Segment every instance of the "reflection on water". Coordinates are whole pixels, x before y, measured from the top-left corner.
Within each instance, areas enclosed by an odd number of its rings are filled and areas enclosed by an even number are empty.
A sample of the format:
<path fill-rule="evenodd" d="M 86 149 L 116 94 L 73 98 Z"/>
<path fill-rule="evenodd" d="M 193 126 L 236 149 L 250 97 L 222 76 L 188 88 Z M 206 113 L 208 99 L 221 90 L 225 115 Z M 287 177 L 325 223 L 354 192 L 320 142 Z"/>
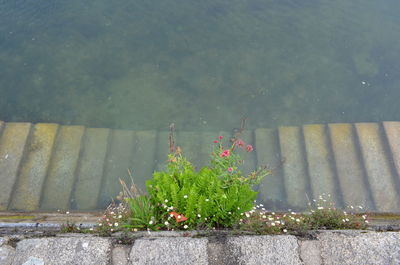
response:
<path fill-rule="evenodd" d="M 294 125 L 319 122 L 341 122 L 399 120 L 400 108 L 398 101 L 400 94 L 400 2 L 393 0 L 372 1 L 286 0 L 182 0 L 160 1 L 126 0 L 116 1 L 0 0 L 0 120 L 14 121 L 53 122 L 101 127 L 140 129 L 165 128 L 171 122 L 176 122 L 181 129 L 228 129 L 236 126 L 241 116 L 248 116 L 251 127 L 273 127 L 287 124 Z"/>

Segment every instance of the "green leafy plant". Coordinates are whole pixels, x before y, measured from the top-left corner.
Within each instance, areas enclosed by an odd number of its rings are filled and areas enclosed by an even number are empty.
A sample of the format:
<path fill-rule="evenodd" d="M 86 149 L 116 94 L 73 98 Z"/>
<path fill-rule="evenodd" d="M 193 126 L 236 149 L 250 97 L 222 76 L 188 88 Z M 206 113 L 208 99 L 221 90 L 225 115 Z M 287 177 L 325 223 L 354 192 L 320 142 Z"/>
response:
<path fill-rule="evenodd" d="M 214 147 L 211 157 L 211 164 L 196 171 L 193 165 L 184 157 L 180 148 L 170 144 L 171 152 L 168 156 L 168 163 L 165 171 L 155 172 L 152 179 L 146 183 L 150 201 L 155 207 L 157 213 L 155 217 L 165 228 L 172 229 L 176 228 L 180 229 L 232 227 L 237 224 L 244 213 L 253 207 L 257 192 L 252 189 L 252 185 L 259 183 L 269 172 L 263 168 L 244 177 L 239 168 L 242 161 L 236 151 L 239 147 L 249 152 L 253 151 L 253 147 L 244 143 L 238 136 L 231 140 L 230 147 L 224 148 L 222 141 L 224 137 L 220 136 L 214 142 Z"/>

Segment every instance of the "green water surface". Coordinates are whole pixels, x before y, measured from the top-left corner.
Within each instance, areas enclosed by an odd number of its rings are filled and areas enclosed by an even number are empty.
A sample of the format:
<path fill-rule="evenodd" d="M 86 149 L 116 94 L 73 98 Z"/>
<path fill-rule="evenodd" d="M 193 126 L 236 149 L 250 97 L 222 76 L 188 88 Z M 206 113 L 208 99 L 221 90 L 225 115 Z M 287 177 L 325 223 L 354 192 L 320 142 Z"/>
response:
<path fill-rule="evenodd" d="M 228 129 L 238 126 L 241 116 L 249 117 L 249 128 L 318 123 L 400 120 L 400 2 L 396 0 L 204 0 L 121 0 L 117 1 L 101 0 L 92 1 L 84 0 L 0 0 L 0 120 L 11 121 L 52 122 L 100 127 L 140 129 L 165 129 L 170 122 L 175 122 L 179 128 L 189 130 Z"/>

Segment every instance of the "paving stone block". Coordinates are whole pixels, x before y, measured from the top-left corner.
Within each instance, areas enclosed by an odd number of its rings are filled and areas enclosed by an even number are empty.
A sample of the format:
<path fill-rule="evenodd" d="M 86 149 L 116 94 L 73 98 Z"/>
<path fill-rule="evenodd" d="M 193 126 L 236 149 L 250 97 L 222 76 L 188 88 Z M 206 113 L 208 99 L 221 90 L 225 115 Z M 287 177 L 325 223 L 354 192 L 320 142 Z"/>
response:
<path fill-rule="evenodd" d="M 139 239 L 135 241 L 130 253 L 130 264 L 135 265 L 144 265 L 148 264 L 155 265 L 159 264 L 162 265 L 173 265 L 178 264 L 183 265 L 188 264 L 198 264 L 196 265 L 208 264 L 207 245 L 208 240 L 205 238 L 157 238 L 155 239 Z"/>
<path fill-rule="evenodd" d="M 242 236 L 240 237 L 234 237 L 228 238 L 226 242 L 231 258 L 231 264 L 255 265 L 262 264 L 287 265 L 301 265 L 303 264 L 299 256 L 299 246 L 296 237 L 292 236 Z"/>
<path fill-rule="evenodd" d="M 306 156 L 307 154 L 308 169 L 313 197 L 315 200 L 321 195 L 330 195 L 330 199 L 334 202 L 336 206 L 340 207 L 340 198 L 338 198 L 334 172 L 333 169 L 333 162 L 326 136 L 325 125 L 314 124 L 312 125 L 307 125 L 303 126 L 303 131 L 305 142 Z"/>
<path fill-rule="evenodd" d="M 132 170 L 132 166 L 135 138 L 135 132 L 128 130 L 113 130 L 111 136 L 111 140 L 107 157 L 106 158 L 105 172 L 102 184 L 102 188 L 99 199 L 99 207 L 105 208 L 118 194 L 122 189 L 119 179 L 124 180 L 129 187 L 131 184 L 131 180 L 127 170 Z"/>
<path fill-rule="evenodd" d="M 81 141 L 85 128 L 82 126 L 61 126 L 58 133 L 52 159 L 51 159 L 47 178 L 44 187 L 41 205 L 41 209 L 52 210 L 62 209 L 65 210 L 69 208 L 70 204 L 71 193 L 74 185 L 76 169 L 78 164 L 81 146 Z"/>
<path fill-rule="evenodd" d="M 33 211 L 39 208 L 41 194 L 43 189 L 43 185 L 46 177 L 56 137 L 59 125 L 55 124 L 41 124 L 39 123 L 34 126 L 31 140 L 27 147 L 26 153 L 27 153 L 25 161 L 21 166 L 21 170 L 13 194 L 9 209 L 14 210 Z"/>
<path fill-rule="evenodd" d="M 308 189 L 308 178 L 306 168 L 306 163 L 302 135 L 299 127 L 279 127 L 279 140 L 282 158 L 284 160 L 283 165 L 284 179 L 285 189 L 289 206 L 299 209 L 303 209 L 307 207 L 308 202 L 307 197 L 310 198 L 310 192 Z"/>
<path fill-rule="evenodd" d="M 107 239 L 95 237 L 67 237 L 53 238 L 26 239 L 19 242 L 17 244 L 15 257 L 12 265 L 19 265 L 26 264 L 26 262 L 31 262 L 32 264 L 38 264 L 39 262 L 43 262 L 43 264 L 72 265 L 102 265 L 102 264 L 106 265 L 110 264 L 111 256 L 111 241 Z M 34 259 L 36 263 L 32 263 Z"/>
<path fill-rule="evenodd" d="M 375 232 L 364 233 L 358 232 L 352 234 L 339 232 L 324 232 L 319 235 L 318 238 L 320 245 L 321 256 L 324 264 L 329 265 L 355 265 L 368 264 L 379 265 L 400 264 L 400 233 L 396 232 L 377 233 Z"/>
<path fill-rule="evenodd" d="M 400 202 L 395 183 L 385 149 L 383 145 L 379 124 L 373 123 L 357 123 L 355 125 L 360 144 L 361 150 L 366 171 L 372 194 L 377 210 L 383 212 L 396 212 L 400 211 Z"/>
<path fill-rule="evenodd" d="M 280 208 L 279 205 L 285 204 L 286 198 L 283 178 L 282 165 L 282 159 L 280 155 L 278 134 L 276 130 L 272 129 L 261 128 L 255 130 L 255 149 L 258 167 L 265 166 L 272 171 L 270 175 L 266 176 L 262 181 L 259 187 L 258 201 L 262 201 L 269 209 L 276 208 L 274 209 Z"/>
<path fill-rule="evenodd" d="M 365 207 L 370 210 L 374 210 L 374 207 L 370 198 L 366 181 L 365 181 L 361 159 L 358 155 L 353 130 L 352 124 L 330 124 L 328 125 L 335 162 L 337 175 L 338 175 L 339 184 L 345 206 L 354 206 L 359 205 Z"/>
<path fill-rule="evenodd" d="M 72 204 L 76 209 L 83 210 L 92 210 L 98 208 L 97 202 L 98 202 L 104 171 L 104 166 L 109 143 L 110 129 L 94 128 L 90 128 L 85 131 L 83 139 L 81 156 L 77 170 L 76 177 L 77 177 Z"/>
<path fill-rule="evenodd" d="M 398 178 L 399 176 L 400 178 L 400 122 L 383 122 L 383 126 L 385 130 L 386 135 L 391 153 L 392 158 L 394 163 Z"/>
<path fill-rule="evenodd" d="M 0 139 L 0 210 L 6 210 L 10 202 L 11 198 L 12 191 L 16 182 L 18 172 L 24 153 L 31 127 L 31 123 L 6 123 L 6 124 Z"/>
<path fill-rule="evenodd" d="M 155 168 L 155 164 L 157 144 L 157 132 L 154 130 L 149 130 L 147 131 L 136 131 L 135 145 L 135 149 L 133 157 L 132 170 L 133 179 L 135 184 L 136 184 L 144 191 L 146 190 L 145 183 L 148 179 L 151 179 Z"/>

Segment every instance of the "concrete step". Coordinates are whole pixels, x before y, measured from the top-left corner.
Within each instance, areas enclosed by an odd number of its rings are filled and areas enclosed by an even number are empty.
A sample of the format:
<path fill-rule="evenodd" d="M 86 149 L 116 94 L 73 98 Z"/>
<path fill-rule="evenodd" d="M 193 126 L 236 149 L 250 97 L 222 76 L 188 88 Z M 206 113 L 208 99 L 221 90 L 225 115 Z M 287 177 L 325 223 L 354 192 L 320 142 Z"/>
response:
<path fill-rule="evenodd" d="M 371 211 L 375 210 L 374 204 L 372 202 L 370 195 L 369 187 L 365 177 L 365 173 L 355 140 L 355 137 L 352 124 L 329 124 L 328 127 L 336 168 L 337 175 L 339 181 L 340 191 L 344 205 L 350 206 L 362 206 Z"/>
<path fill-rule="evenodd" d="M 8 208 L 11 197 L 18 175 L 19 167 L 24 155 L 25 149 L 32 125 L 29 123 L 8 123 L 4 126 L 0 140 L 0 206 L 0 210 L 5 210 Z"/>
<path fill-rule="evenodd" d="M 117 196 L 121 189 L 119 179 L 124 180 L 128 186 L 132 182 L 127 171 L 132 169 L 132 165 L 136 135 L 134 131 L 126 130 L 112 130 L 111 139 L 109 150 L 106 159 L 104 178 L 101 187 L 101 191 L 99 199 L 99 207 L 104 208 Z"/>
<path fill-rule="evenodd" d="M 151 178 L 155 168 L 155 163 L 157 144 L 157 131 L 153 130 L 147 131 L 136 131 L 135 145 L 134 158 L 132 162 L 132 171 L 133 179 L 134 183 L 138 185 L 141 190 L 145 191 L 145 181 Z"/>
<path fill-rule="evenodd" d="M 41 205 L 41 210 L 65 210 L 70 208 L 70 201 L 72 192 L 74 185 L 78 163 L 80 156 L 82 135 L 83 136 L 85 128 L 82 126 L 61 126 L 56 139 L 55 149 L 53 153 L 43 191 Z"/>
<path fill-rule="evenodd" d="M 57 124 L 43 124 L 36 124 L 33 128 L 31 140 L 27 145 L 26 158 L 24 162 L 21 166 L 21 168 L 13 194 L 11 202 L 8 208 L 12 210 L 29 211 L 38 210 L 43 187 L 45 181 L 52 154 L 56 137 L 59 127 Z"/>
<path fill-rule="evenodd" d="M 286 198 L 283 175 L 282 166 L 281 167 L 282 159 L 279 144 L 278 134 L 276 130 L 263 128 L 265 129 L 255 129 L 255 148 L 257 164 L 258 167 L 266 166 L 268 170 L 271 170 L 271 174 L 263 179 L 258 188 L 259 192 L 258 201 L 262 202 L 267 208 L 276 210 L 279 209 L 286 208 Z"/>
<path fill-rule="evenodd" d="M 309 182 L 306 164 L 306 160 L 303 137 L 300 127 L 281 127 L 278 129 L 279 135 L 279 141 L 282 158 L 284 161 L 283 166 L 284 182 L 288 206 L 293 209 L 302 209 L 306 208 L 312 193 L 309 188 Z"/>
<path fill-rule="evenodd" d="M 98 209 L 98 204 L 104 172 L 106 156 L 109 146 L 111 130 L 109 129 L 98 129 L 90 128 L 85 131 L 82 143 L 82 152 L 79 161 L 79 165 L 76 172 L 76 181 L 74 193 L 72 201 L 73 208 L 84 210 Z"/>
<path fill-rule="evenodd" d="M 341 200 L 338 194 L 336 176 L 335 176 L 333 159 L 329 144 L 325 126 L 323 125 L 318 124 L 314 125 L 309 125 L 303 126 L 303 130 L 306 154 L 308 165 L 308 170 L 313 199 L 317 199 L 321 196 L 330 196 L 331 200 L 338 206 L 341 207 Z"/>
<path fill-rule="evenodd" d="M 383 126 L 387 137 L 390 150 L 391 154 L 390 155 L 394 163 L 397 175 L 396 178 L 398 184 L 400 173 L 400 122 L 383 122 Z"/>
<path fill-rule="evenodd" d="M 127 170 L 131 170 L 133 181 L 144 190 L 146 180 L 152 176 L 153 171 L 161 169 L 165 164 L 169 150 L 167 131 L 138 131 L 85 128 L 81 126 L 60 126 L 56 124 L 0 123 L 0 210 L 36 211 L 41 210 L 91 210 L 104 208 L 121 190 L 119 178 L 123 179 L 130 186 L 131 180 Z M 272 174 L 266 177 L 259 186 L 259 202 L 274 210 L 305 209 L 308 203 L 323 193 L 330 194 L 332 200 L 340 206 L 365 206 L 369 211 L 390 212 L 400 212 L 399 188 L 400 156 L 400 122 L 385 122 L 381 125 L 377 123 L 310 125 L 299 127 L 281 127 L 277 129 L 261 128 L 242 132 L 241 138 L 255 147 L 255 152 L 248 153 L 241 151 L 242 157 L 245 161 L 242 171 L 247 173 L 261 166 L 266 165 L 273 169 Z M 214 140 L 219 136 L 224 136 L 224 141 L 227 145 L 232 134 L 228 132 L 191 132 L 177 131 L 176 142 L 196 167 L 208 164 Z"/>
<path fill-rule="evenodd" d="M 400 211 L 400 203 L 398 191 L 395 180 L 388 157 L 388 154 L 385 149 L 382 137 L 382 132 L 378 123 L 357 123 L 355 126 L 359 140 L 363 159 L 366 171 L 366 175 L 371 188 L 372 196 L 377 210 L 384 212 L 396 212 Z"/>

